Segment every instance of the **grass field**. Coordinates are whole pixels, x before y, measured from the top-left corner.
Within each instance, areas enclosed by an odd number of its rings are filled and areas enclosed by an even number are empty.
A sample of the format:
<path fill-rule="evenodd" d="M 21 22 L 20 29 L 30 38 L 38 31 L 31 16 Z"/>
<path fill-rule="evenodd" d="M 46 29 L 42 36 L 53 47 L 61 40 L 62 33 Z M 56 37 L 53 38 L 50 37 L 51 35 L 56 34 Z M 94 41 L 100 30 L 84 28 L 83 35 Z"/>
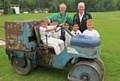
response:
<path fill-rule="evenodd" d="M 119 37 L 120 31 L 120 11 L 116 11 L 116 12 L 101 12 L 92 13 L 93 18 L 95 23 L 96 29 L 100 32 L 102 41 L 102 47 L 101 45 L 102 51 L 102 52 L 101 56 L 104 62 L 105 66 L 105 81 L 120 81 L 120 35 Z M 67 71 L 62 71 L 54 69 L 45 68 L 41 67 L 34 70 L 28 75 L 26 76 L 17 75 L 11 67 L 8 60 L 7 55 L 5 53 L 5 48 L 0 47 L 0 81 L 67 81 L 66 75 L 67 77 Z M 1 16 L 0 18 L 0 39 L 4 39 L 4 30 L 2 27 L 4 26 L 4 22 L 10 20 L 16 20 L 33 19 L 40 19 L 42 17 L 46 17 L 52 14 L 29 14 L 25 15 L 21 14 L 23 15 L 15 15 Z M 73 16 L 73 13 L 70 15 Z"/>

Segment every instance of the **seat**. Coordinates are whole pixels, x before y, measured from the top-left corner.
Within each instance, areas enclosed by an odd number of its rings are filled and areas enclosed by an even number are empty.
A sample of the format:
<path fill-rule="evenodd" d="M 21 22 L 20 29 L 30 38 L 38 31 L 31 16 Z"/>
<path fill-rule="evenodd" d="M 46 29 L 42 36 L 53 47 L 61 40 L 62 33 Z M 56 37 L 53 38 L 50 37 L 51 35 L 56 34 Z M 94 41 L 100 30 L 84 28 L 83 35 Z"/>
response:
<path fill-rule="evenodd" d="M 40 31 L 39 30 L 39 25 L 35 25 L 37 26 L 34 26 L 35 33 L 37 41 L 37 44 L 40 49 L 46 51 L 44 50 L 48 50 L 55 54 L 54 48 L 46 45 L 46 43 L 45 45 L 41 39 Z"/>
<path fill-rule="evenodd" d="M 40 37 L 39 29 L 39 25 L 35 25 L 37 26 L 34 26 L 35 33 L 37 41 L 38 46 L 39 45 L 43 44 L 43 43 Z"/>

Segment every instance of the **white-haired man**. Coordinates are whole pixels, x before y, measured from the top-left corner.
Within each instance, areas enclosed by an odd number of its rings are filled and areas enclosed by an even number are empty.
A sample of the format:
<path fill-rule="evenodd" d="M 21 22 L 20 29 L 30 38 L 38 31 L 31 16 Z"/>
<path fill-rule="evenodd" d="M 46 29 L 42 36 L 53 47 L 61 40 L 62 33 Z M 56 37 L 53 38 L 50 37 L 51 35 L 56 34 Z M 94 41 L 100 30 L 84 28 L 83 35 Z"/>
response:
<path fill-rule="evenodd" d="M 70 15 L 66 12 L 67 8 L 67 6 L 63 3 L 59 5 L 59 11 L 61 12 L 56 13 L 53 15 L 48 17 L 48 19 L 51 23 L 53 20 L 57 20 L 59 24 L 63 23 L 67 22 L 66 21 L 70 23 L 71 27 L 70 28 L 69 30 L 71 31 L 72 30 L 71 26 L 72 27 L 72 19 Z"/>
<path fill-rule="evenodd" d="M 85 29 L 87 29 L 86 25 L 86 21 L 89 19 L 93 19 L 92 18 L 91 14 L 85 11 L 85 3 L 83 2 L 79 2 L 78 5 L 78 12 L 74 15 L 73 20 L 73 24 L 76 23 L 79 25 L 79 29 L 82 33 Z"/>

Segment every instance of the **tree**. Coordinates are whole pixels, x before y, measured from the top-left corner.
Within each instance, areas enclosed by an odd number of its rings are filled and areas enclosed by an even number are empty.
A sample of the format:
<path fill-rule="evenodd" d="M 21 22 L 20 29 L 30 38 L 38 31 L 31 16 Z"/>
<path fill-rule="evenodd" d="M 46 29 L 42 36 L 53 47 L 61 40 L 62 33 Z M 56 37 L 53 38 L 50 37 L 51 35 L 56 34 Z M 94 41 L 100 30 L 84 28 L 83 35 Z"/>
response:
<path fill-rule="evenodd" d="M 0 8 L 3 8 L 4 0 L 0 0 Z"/>
<path fill-rule="evenodd" d="M 24 11 L 30 11 L 42 9 L 49 8 L 49 9 L 51 12 L 55 12 L 59 11 L 59 4 L 61 3 L 65 3 L 67 6 L 67 11 L 77 11 L 77 6 L 79 2 L 85 2 L 86 6 L 86 10 L 89 11 L 109 11 L 116 10 L 120 10 L 120 0 L 0 0 L 0 8 L 4 9 L 6 15 L 7 14 L 12 10 L 10 10 L 11 4 L 20 5 L 20 6 L 23 12 Z"/>
<path fill-rule="evenodd" d="M 49 3 L 50 7 L 50 11 L 55 12 L 59 11 L 58 10 L 58 6 L 60 2 L 57 0 L 51 0 Z"/>
<path fill-rule="evenodd" d="M 10 0 L 4 0 L 3 3 L 4 12 L 5 14 L 9 14 L 10 12 Z"/>
<path fill-rule="evenodd" d="M 116 4 L 117 8 L 117 10 L 120 10 L 120 0 L 118 0 Z"/>
<path fill-rule="evenodd" d="M 67 11 L 68 11 L 72 12 L 77 10 L 77 6 L 75 4 L 75 0 L 68 0 L 66 3 L 67 7 Z"/>

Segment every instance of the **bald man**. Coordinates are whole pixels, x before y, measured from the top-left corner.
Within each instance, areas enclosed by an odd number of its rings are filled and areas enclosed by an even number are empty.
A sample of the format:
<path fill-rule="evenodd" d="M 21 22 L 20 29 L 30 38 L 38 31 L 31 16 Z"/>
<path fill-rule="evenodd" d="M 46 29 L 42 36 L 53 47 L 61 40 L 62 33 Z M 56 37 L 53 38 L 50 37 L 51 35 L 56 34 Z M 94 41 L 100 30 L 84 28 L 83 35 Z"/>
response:
<path fill-rule="evenodd" d="M 91 14 L 85 11 L 85 3 L 84 2 L 80 2 L 79 4 L 78 2 L 78 12 L 74 15 L 73 20 L 73 24 L 76 23 L 79 25 L 79 29 L 82 33 L 85 29 L 87 29 L 86 25 L 86 21 L 89 19 L 93 19 L 92 18 Z"/>

